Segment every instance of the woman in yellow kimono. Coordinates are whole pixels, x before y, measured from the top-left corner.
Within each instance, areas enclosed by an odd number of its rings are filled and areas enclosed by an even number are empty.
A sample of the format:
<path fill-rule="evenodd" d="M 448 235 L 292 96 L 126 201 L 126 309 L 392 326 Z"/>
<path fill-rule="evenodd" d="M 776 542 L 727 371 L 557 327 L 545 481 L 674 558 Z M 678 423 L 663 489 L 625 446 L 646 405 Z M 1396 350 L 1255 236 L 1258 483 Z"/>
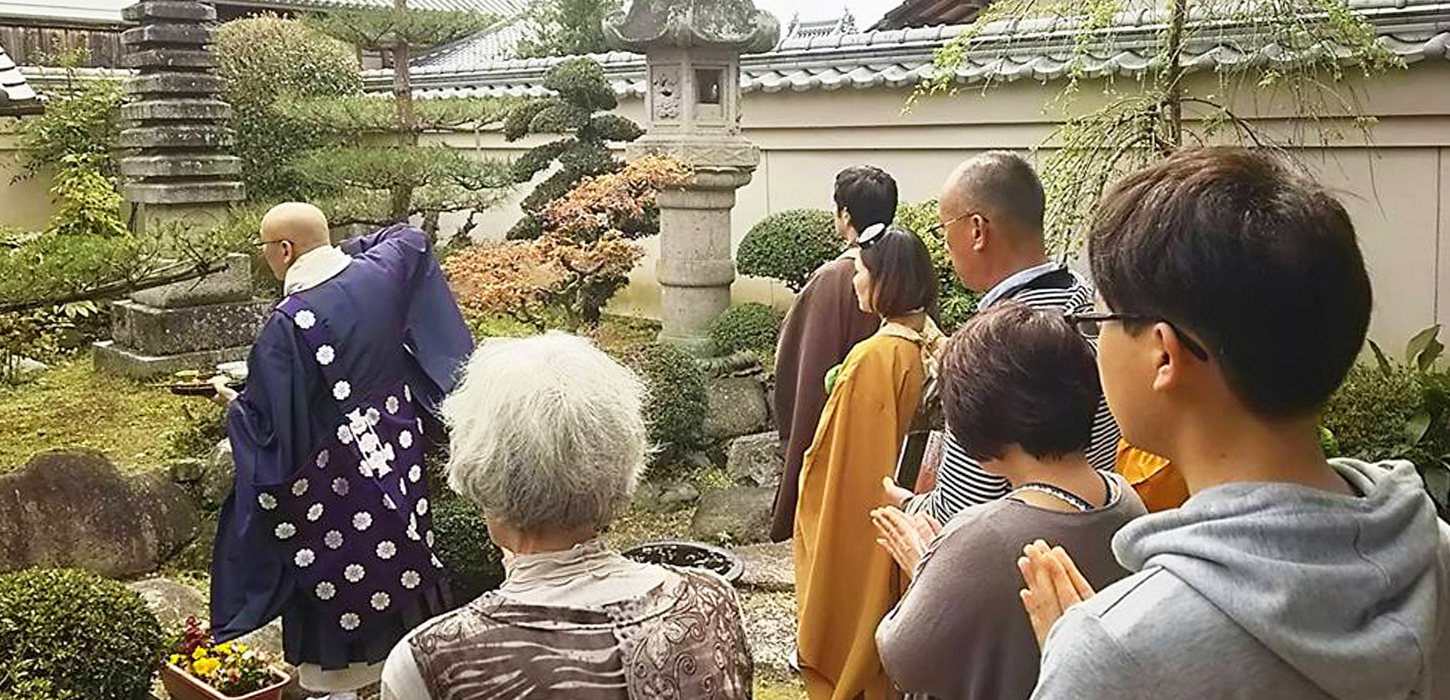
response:
<path fill-rule="evenodd" d="M 899 594 L 895 564 L 883 548 L 870 546 L 876 537 L 870 512 L 886 503 L 882 480 L 894 473 L 903 439 L 919 404 L 927 374 L 923 349 L 934 329 L 925 312 L 936 304 L 937 288 L 927 248 L 913 233 L 878 225 L 861 232 L 853 284 L 861 309 L 883 319 L 881 330 L 853 348 L 842 365 L 827 376 L 829 398 L 802 467 L 794 533 L 795 573 L 799 615 L 798 653 L 802 674 L 810 700 L 885 700 L 891 685 L 880 663 L 874 640 L 874 629 L 893 606 Z"/>

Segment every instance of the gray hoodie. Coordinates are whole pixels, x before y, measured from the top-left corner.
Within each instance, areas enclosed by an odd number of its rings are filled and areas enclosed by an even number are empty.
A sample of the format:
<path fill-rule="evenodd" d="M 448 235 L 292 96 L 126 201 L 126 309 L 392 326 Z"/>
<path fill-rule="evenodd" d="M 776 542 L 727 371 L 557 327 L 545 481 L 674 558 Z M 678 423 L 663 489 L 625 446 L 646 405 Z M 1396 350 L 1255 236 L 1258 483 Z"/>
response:
<path fill-rule="evenodd" d="M 1450 698 L 1450 528 L 1439 522 L 1414 466 L 1406 462 L 1366 463 L 1333 459 L 1332 464 L 1362 497 L 1344 496 L 1287 484 L 1243 483 L 1220 486 L 1197 494 L 1179 509 L 1142 517 L 1120 529 L 1113 542 L 1116 558 L 1134 574 L 1106 588 L 1062 617 L 1047 638 L 1035 699 L 1234 698 L 1368 700 Z"/>

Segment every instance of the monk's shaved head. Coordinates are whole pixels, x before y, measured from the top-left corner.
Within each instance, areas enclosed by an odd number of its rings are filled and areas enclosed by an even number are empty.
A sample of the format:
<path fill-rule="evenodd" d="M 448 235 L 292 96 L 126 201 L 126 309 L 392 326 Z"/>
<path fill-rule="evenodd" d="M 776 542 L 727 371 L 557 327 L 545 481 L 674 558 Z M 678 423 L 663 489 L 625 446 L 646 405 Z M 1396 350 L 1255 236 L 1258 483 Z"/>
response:
<path fill-rule="evenodd" d="M 964 161 L 951 175 L 942 193 L 943 210 L 953 217 L 978 212 L 986 217 L 999 229 L 1029 245 L 1040 245 L 1043 237 L 1045 198 L 1043 187 L 1031 165 L 1019 155 L 1005 151 L 990 151 Z"/>
<path fill-rule="evenodd" d="M 260 226 L 261 240 L 265 241 L 282 240 L 291 241 L 301 254 L 330 244 L 330 235 L 328 223 L 322 211 L 313 205 L 299 202 L 289 202 L 274 206 L 263 218 Z"/>

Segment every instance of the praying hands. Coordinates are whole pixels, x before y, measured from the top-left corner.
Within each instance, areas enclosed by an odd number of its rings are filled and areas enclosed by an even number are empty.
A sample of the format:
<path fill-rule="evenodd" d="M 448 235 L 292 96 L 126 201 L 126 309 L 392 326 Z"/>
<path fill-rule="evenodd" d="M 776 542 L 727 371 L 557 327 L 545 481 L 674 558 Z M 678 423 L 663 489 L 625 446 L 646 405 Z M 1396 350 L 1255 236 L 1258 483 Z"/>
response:
<path fill-rule="evenodd" d="M 1027 588 L 1020 591 L 1020 597 L 1031 621 L 1040 650 L 1044 647 L 1047 636 L 1055 622 L 1072 606 L 1094 595 L 1094 591 L 1065 550 L 1061 546 L 1051 548 L 1041 539 L 1024 547 L 1024 556 L 1018 559 L 1018 566 Z"/>
<path fill-rule="evenodd" d="M 922 513 L 910 515 L 893 506 L 872 510 L 871 516 L 880 536 L 876 542 L 888 551 L 909 579 L 914 577 L 917 566 L 928 546 L 942 530 L 942 525 L 929 515 Z"/>

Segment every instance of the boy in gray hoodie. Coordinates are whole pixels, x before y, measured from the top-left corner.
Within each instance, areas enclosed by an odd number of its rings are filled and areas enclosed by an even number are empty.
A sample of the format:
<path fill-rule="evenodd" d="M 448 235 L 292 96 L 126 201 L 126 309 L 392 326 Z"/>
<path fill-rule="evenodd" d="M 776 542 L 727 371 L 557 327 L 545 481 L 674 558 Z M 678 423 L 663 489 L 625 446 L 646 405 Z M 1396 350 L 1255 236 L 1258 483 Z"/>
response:
<path fill-rule="evenodd" d="M 1145 516 L 1121 528 L 1113 542 L 1115 556 L 1133 574 L 1093 595 L 1063 552 L 1035 542 L 1019 563 L 1028 586 L 1022 597 L 1039 635 L 1047 634 L 1035 699 L 1241 698 L 1366 700 L 1450 697 L 1450 532 L 1438 519 L 1414 466 L 1406 462 L 1366 463 L 1325 459 L 1318 440 L 1317 415 L 1362 349 L 1371 310 L 1371 288 L 1349 215 L 1333 196 L 1268 155 L 1237 148 L 1187 150 L 1123 179 L 1100 205 L 1090 236 L 1090 261 L 1099 293 L 1099 312 L 1072 317 L 1079 330 L 1099 338 L 1099 368 L 1107 400 L 1128 442 L 1173 460 L 1193 496 L 1178 510 Z"/>

